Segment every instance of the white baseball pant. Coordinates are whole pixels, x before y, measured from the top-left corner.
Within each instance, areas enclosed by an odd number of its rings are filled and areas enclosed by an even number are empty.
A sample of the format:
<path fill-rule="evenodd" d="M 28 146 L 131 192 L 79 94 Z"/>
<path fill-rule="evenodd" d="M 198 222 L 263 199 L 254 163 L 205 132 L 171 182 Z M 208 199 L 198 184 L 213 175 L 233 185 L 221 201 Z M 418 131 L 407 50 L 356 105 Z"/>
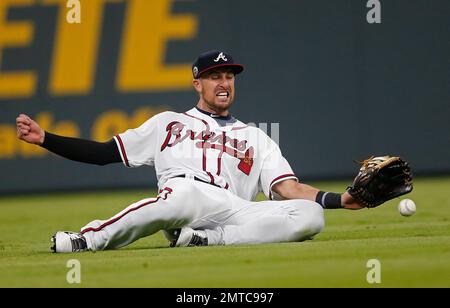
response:
<path fill-rule="evenodd" d="M 171 230 L 188 226 L 194 229 L 200 229 L 207 230 L 209 245 L 251 244 L 301 241 L 312 237 L 321 231 L 324 225 L 323 209 L 319 204 L 308 200 L 295 200 L 251 202 L 240 198 L 229 191 L 212 185 L 185 178 L 174 178 L 169 180 L 156 198 L 144 199 L 131 205 L 108 220 L 103 221 L 95 220 L 81 229 L 81 233 L 85 236 L 89 249 L 93 251 L 121 248 L 139 239 L 150 235 L 162 230 Z"/>

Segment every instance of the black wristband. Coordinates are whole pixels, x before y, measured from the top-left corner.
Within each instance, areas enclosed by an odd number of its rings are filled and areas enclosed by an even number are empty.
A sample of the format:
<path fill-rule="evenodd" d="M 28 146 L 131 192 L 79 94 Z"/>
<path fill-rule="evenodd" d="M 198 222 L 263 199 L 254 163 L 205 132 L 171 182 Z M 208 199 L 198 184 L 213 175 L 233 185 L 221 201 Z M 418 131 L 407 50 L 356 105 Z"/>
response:
<path fill-rule="evenodd" d="M 342 208 L 341 199 L 341 194 L 329 192 L 319 191 L 317 194 L 315 202 L 318 203 L 325 209 L 338 209 Z"/>

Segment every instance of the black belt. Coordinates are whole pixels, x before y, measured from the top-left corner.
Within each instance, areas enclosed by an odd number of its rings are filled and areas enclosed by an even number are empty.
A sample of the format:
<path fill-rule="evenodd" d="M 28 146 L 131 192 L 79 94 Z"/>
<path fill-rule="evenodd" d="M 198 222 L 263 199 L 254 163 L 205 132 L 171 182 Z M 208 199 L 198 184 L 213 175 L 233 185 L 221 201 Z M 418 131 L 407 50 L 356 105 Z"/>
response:
<path fill-rule="evenodd" d="M 209 182 L 206 181 L 194 176 L 193 178 L 194 180 L 202 182 L 208 184 L 215 186 L 219 188 L 223 188 L 222 187 L 213 183 Z M 178 175 L 174 177 L 178 177 L 185 178 L 191 178 L 186 176 L 186 175 Z"/>

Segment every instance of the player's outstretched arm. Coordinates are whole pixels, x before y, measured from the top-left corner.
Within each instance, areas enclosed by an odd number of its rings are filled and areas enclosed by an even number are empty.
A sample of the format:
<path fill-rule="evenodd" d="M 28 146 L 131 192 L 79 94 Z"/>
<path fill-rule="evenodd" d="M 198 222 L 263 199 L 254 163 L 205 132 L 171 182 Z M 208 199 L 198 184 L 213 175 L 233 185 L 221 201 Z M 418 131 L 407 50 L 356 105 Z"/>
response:
<path fill-rule="evenodd" d="M 339 208 L 343 208 L 353 210 L 364 208 L 363 204 L 360 204 L 347 192 L 340 194 L 331 193 L 334 198 L 323 198 L 320 196 L 324 196 L 324 192 L 322 192 L 318 189 L 309 185 L 298 182 L 294 180 L 285 180 L 274 185 L 272 189 L 275 192 L 283 198 L 287 200 L 292 199 L 304 199 L 318 202 L 325 208 L 330 208 L 334 209 Z"/>
<path fill-rule="evenodd" d="M 117 163 L 122 161 L 118 147 L 113 139 L 105 143 L 75 138 L 60 136 L 46 132 L 33 120 L 28 116 L 24 114 L 20 114 L 16 119 L 17 131 L 17 136 L 19 139 L 32 144 L 38 145 L 56 154 L 68 159 L 80 162 L 99 165 L 104 165 L 112 163 Z"/>
<path fill-rule="evenodd" d="M 283 198 L 287 200 L 294 199 L 303 199 L 315 201 L 317 194 L 320 190 L 309 185 L 303 184 L 296 181 L 296 180 L 290 179 L 283 181 L 276 184 L 271 189 Z"/>

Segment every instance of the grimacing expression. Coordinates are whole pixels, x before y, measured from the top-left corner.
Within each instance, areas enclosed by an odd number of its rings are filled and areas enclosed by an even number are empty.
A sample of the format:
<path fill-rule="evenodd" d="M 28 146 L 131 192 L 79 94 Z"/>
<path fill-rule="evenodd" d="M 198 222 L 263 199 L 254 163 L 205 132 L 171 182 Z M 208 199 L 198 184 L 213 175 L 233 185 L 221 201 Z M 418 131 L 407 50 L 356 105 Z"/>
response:
<path fill-rule="evenodd" d="M 231 106 L 234 100 L 235 89 L 234 85 L 235 75 L 231 69 L 221 68 L 209 71 L 202 74 L 198 81 L 197 87 L 194 81 L 194 85 L 201 98 L 207 105 L 211 109 L 219 113 L 228 110 Z"/>

